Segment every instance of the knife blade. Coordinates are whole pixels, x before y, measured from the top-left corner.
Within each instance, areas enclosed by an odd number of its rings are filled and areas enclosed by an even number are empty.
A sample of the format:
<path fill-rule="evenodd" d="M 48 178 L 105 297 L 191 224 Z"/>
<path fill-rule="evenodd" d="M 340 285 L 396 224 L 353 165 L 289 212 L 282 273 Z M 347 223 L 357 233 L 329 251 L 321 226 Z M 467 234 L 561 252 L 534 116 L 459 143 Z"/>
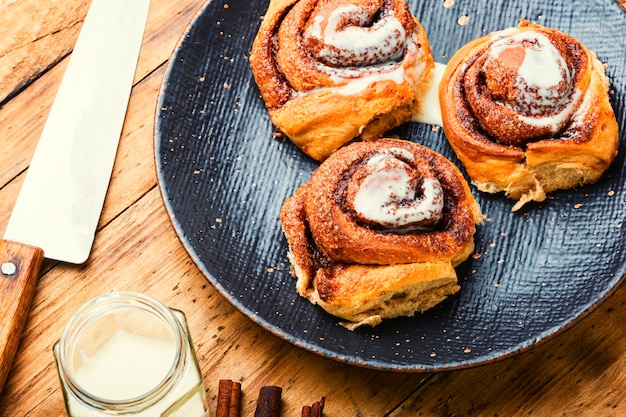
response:
<path fill-rule="evenodd" d="M 0 246 L 0 393 L 11 367 L 28 314 L 44 258 L 75 264 L 83 264 L 89 256 L 108 187 L 131 91 L 149 8 L 150 0 L 93 0 L 84 21 L 11 215 Z"/>

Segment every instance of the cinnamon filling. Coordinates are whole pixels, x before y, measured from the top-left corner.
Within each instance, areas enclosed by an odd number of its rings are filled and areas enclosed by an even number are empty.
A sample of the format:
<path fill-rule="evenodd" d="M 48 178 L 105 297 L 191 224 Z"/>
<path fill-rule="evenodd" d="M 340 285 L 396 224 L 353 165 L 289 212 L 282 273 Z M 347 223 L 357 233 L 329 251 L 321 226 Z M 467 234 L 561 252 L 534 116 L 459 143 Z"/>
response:
<path fill-rule="evenodd" d="M 389 264 L 433 261 L 452 257 L 468 244 L 474 232 L 475 214 L 473 200 L 455 167 L 443 157 L 414 143 L 381 139 L 341 149 L 322 164 L 313 174 L 307 188 L 305 203 L 306 218 L 312 237 L 321 253 L 336 262 L 371 264 Z"/>
<path fill-rule="evenodd" d="M 254 63 L 258 77 L 262 77 L 264 82 L 258 83 L 264 99 L 269 109 L 279 108 L 294 97 L 316 89 L 350 85 L 353 80 L 358 83 L 361 77 L 387 76 L 399 83 L 411 75 L 396 72 L 404 60 L 414 60 L 423 53 L 415 35 L 416 26 L 406 2 L 394 0 L 331 1 L 309 0 L 298 0 L 276 15 L 263 35 L 255 54 Z M 347 89 L 346 93 L 362 91 L 361 85 Z M 373 77 L 368 83 L 380 80 Z"/>
<path fill-rule="evenodd" d="M 372 155 L 366 163 L 357 165 L 350 175 L 350 180 L 345 188 L 345 195 L 343 199 L 353 212 L 357 222 L 373 228 L 394 233 L 407 233 L 414 230 L 431 228 L 443 217 L 444 193 L 441 185 L 430 167 L 421 168 L 415 165 L 413 154 L 401 148 L 392 148 L 383 152 Z"/>
<path fill-rule="evenodd" d="M 406 41 L 408 31 L 402 26 L 402 22 L 387 8 L 383 8 L 379 15 L 379 10 L 384 4 L 365 5 L 361 7 L 351 4 L 335 8 L 328 13 L 319 13 L 312 18 L 304 35 L 304 41 L 316 58 L 325 64 L 333 67 L 366 66 L 397 60 L 402 56 Z"/>
<path fill-rule="evenodd" d="M 522 147 L 532 141 L 557 137 L 565 131 L 584 98 L 582 92 L 586 88 L 582 74 L 587 62 L 582 46 L 571 38 L 564 39 L 548 31 L 531 30 L 516 33 L 494 36 L 494 40 L 471 61 L 463 73 L 458 87 L 465 98 L 467 108 L 476 120 L 477 125 L 473 127 L 494 141 L 507 145 Z"/>

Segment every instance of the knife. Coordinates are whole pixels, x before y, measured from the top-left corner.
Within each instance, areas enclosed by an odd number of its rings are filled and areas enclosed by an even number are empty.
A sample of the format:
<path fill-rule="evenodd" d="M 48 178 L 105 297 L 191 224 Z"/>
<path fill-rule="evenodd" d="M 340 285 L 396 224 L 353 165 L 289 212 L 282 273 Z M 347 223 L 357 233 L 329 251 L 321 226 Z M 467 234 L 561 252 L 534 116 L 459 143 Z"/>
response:
<path fill-rule="evenodd" d="M 89 256 L 109 183 L 129 99 L 148 13 L 150 0 L 93 0 L 88 11 L 25 178 L 0 245 L 0 393 L 10 370 L 29 311 L 44 258 L 75 264 L 83 264 Z"/>

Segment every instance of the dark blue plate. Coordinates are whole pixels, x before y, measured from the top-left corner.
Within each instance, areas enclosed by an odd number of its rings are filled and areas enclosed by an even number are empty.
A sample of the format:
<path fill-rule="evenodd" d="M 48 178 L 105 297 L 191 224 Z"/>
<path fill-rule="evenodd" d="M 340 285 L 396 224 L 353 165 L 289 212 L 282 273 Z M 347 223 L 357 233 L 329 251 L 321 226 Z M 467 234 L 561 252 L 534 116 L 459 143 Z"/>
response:
<path fill-rule="evenodd" d="M 622 131 L 618 158 L 597 184 L 574 190 L 558 192 L 541 204 L 530 205 L 523 213 L 511 213 L 513 202 L 500 195 L 489 196 L 473 190 L 488 220 L 477 230 L 475 254 L 457 269 L 462 288 L 458 294 L 424 314 L 385 321 L 380 326 L 348 331 L 336 319 L 297 295 L 287 259 L 287 247 L 278 219 L 279 208 L 298 186 L 307 181 L 317 164 L 285 139 L 277 139 L 249 68 L 248 54 L 268 1 L 214 0 L 204 6 L 188 28 L 170 62 L 157 106 L 155 146 L 158 179 L 169 215 L 184 247 L 210 282 L 243 314 L 278 336 L 302 348 L 339 361 L 372 368 L 399 371 L 436 371 L 471 367 L 506 357 L 530 348 L 572 326 L 608 297 L 625 277 L 626 261 L 623 231 L 626 227 L 625 136 Z M 626 15 L 614 0 L 554 2 L 550 0 L 457 2 L 452 8 L 444 8 L 442 0 L 424 1 L 410 0 L 411 9 L 426 28 L 436 61 L 445 63 L 462 44 L 492 31 L 516 25 L 521 17 L 569 33 L 597 52 L 611 80 L 611 100 L 621 127 L 625 125 L 626 71 Z M 395 130 L 392 134 L 424 144 L 458 163 L 441 130 L 412 122 Z M 470 22 L 463 27 L 457 23 L 460 16 L 467 16 Z"/>

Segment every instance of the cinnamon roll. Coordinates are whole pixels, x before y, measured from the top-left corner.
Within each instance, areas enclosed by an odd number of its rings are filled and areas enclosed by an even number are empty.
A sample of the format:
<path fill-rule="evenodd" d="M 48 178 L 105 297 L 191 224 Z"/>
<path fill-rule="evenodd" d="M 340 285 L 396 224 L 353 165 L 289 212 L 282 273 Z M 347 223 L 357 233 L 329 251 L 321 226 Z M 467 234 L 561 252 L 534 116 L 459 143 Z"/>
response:
<path fill-rule="evenodd" d="M 477 38 L 457 51 L 448 63 L 439 87 L 439 93 L 444 131 L 452 147 L 478 189 L 489 193 L 502 192 L 517 202 L 513 207 L 514 212 L 530 201 L 543 201 L 548 193 L 560 189 L 567 189 L 596 182 L 615 158 L 618 147 L 618 126 L 608 96 L 609 81 L 602 65 L 595 54 L 573 37 L 558 31 L 522 20 L 518 26 Z"/>
<path fill-rule="evenodd" d="M 280 214 L 280 221 L 289 246 L 289 257 L 299 294 L 330 313 L 347 321 L 344 325 L 352 329 L 364 324 L 375 325 L 385 318 L 413 315 L 417 311 L 425 311 L 459 290 L 455 268 L 473 252 L 476 224 L 483 219 L 480 210 L 460 170 L 443 156 L 417 143 L 392 139 L 381 139 L 376 141 L 351 143 L 335 152 L 314 171 L 308 183 L 301 186 L 285 201 Z"/>
<path fill-rule="evenodd" d="M 250 58 L 251 69 L 273 124 L 305 153 L 320 162 L 341 146 L 356 138 L 366 140 L 379 138 L 389 129 L 408 121 L 417 109 L 429 86 L 434 62 L 426 34 L 420 23 L 411 13 L 405 0 L 271 0 L 252 47 Z"/>

